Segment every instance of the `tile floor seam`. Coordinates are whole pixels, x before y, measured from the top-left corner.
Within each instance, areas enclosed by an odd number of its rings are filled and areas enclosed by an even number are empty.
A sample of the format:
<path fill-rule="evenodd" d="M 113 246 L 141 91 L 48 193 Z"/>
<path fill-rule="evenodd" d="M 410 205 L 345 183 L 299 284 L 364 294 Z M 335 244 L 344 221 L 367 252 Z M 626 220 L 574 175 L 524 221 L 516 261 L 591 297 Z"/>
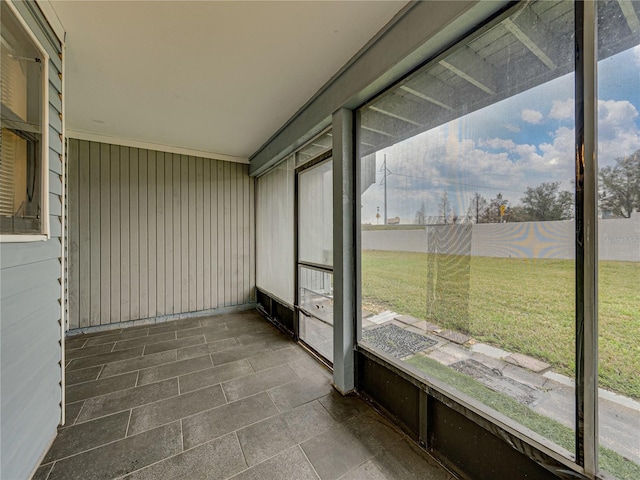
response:
<path fill-rule="evenodd" d="M 72 424 L 64 428 L 68 428 L 77 424 L 77 419 L 81 417 L 80 416 L 86 404 L 86 401 L 87 399 L 83 400 L 82 401 L 82 405 Z M 82 423 L 84 423 L 83 421 Z"/>
<path fill-rule="evenodd" d="M 281 414 L 284 413 L 284 412 L 280 410 L 280 409 L 274 400 L 274 399 L 271 394 L 270 391 L 266 391 L 266 392 L 269 397 L 269 398 L 276 408 L 276 409 L 280 415 Z"/>
<path fill-rule="evenodd" d="M 129 415 L 127 425 L 125 432 L 125 439 L 128 438 L 128 434 L 132 416 L 133 408 L 130 408 L 129 411 Z"/>
<path fill-rule="evenodd" d="M 233 433 L 235 437 L 241 452 L 242 452 L 243 458 L 248 469 L 249 467 L 250 469 L 246 455 L 238 436 L 237 431 L 237 430 L 233 432 L 231 433 Z"/>
<path fill-rule="evenodd" d="M 313 472 L 314 472 L 318 479 L 320 479 L 321 478 L 319 474 L 315 468 L 313 464 L 308 457 L 305 452 L 301 445 L 302 442 L 296 445 L 300 451 L 311 467 Z M 316 437 L 314 436 L 315 437 L 310 437 L 312 438 Z"/>
<path fill-rule="evenodd" d="M 44 480 L 48 480 L 54 468 L 57 461 L 58 460 L 54 461 L 53 460 L 51 467 Z"/>
<path fill-rule="evenodd" d="M 112 378 L 112 377 L 136 371 L 144 370 L 156 367 L 167 365 L 182 360 L 171 360 L 166 362 L 155 365 L 148 366 L 143 368 L 134 368 L 129 371 L 120 372 L 115 374 L 103 377 L 102 378 L 98 377 L 100 379 Z M 102 366 L 103 368 L 110 364 L 116 364 L 114 363 L 124 362 L 140 358 L 144 358 L 142 357 L 136 357 L 129 359 L 119 360 L 115 362 L 110 362 Z M 171 352 L 171 350 L 167 350 L 169 351 L 157 352 L 158 353 L 162 353 Z M 89 368 L 95 368 L 93 367 L 86 367 Z M 154 353 L 149 355 L 155 355 Z M 100 373 L 102 375 L 102 369 Z M 192 358 L 197 358 L 196 356 Z"/>
<path fill-rule="evenodd" d="M 223 386 L 222 385 L 222 381 L 219 385 L 223 395 L 224 401 L 225 399 L 225 404 L 229 404 L 229 402 L 225 391 Z"/>
<path fill-rule="evenodd" d="M 180 378 L 180 376 L 178 376 L 177 379 L 178 391 L 178 395 L 181 395 Z"/>
<path fill-rule="evenodd" d="M 90 449 L 80 451 L 68 456 L 58 458 L 52 463 L 56 464 L 61 461 L 84 454 L 91 451 L 125 440 L 132 437 L 127 437 L 125 434 L 125 437 L 121 438 L 93 447 L 89 448 Z M 140 432 L 143 433 L 145 432 Z M 53 466 L 52 469 L 53 471 Z"/>
<path fill-rule="evenodd" d="M 144 357 L 145 355 L 145 353 L 147 345 L 145 345 L 147 344 L 143 345 L 143 348 L 141 357 Z"/>
<path fill-rule="evenodd" d="M 137 405 L 133 407 L 123 408 L 120 410 L 103 415 L 95 417 L 90 418 L 81 422 L 75 423 L 71 426 L 81 425 L 89 422 L 95 420 L 103 418 L 123 412 L 127 410 L 132 410 L 147 406 L 166 400 L 178 397 L 181 394 L 175 394 L 177 395 L 172 395 L 151 401 L 143 404 Z M 91 397 L 94 398 L 99 398 L 97 397 Z M 131 388 L 136 388 L 135 386 Z"/>
<path fill-rule="evenodd" d="M 140 370 L 135 371 L 137 372 L 136 381 L 133 388 L 137 387 L 139 383 L 140 375 Z M 151 382 L 154 383 L 156 382 Z"/>
<path fill-rule="evenodd" d="M 183 425 L 182 420 L 181 418 L 180 425 L 180 431 L 181 449 L 181 453 L 184 453 L 184 440 Z"/>
<path fill-rule="evenodd" d="M 176 375 L 164 378 L 161 378 L 153 382 L 138 386 L 145 386 L 153 383 L 157 383 L 161 381 L 168 380 L 174 378 L 178 378 L 181 376 L 190 375 L 188 374 L 196 373 L 212 368 L 214 368 L 214 366 L 206 366 L 208 367 L 204 368 L 181 374 L 182 375 Z M 156 366 L 150 367 L 144 369 L 138 370 L 138 375 L 144 370 L 148 370 L 152 368 L 153 368 L 157 367 Z M 168 362 L 170 363 L 160 365 L 156 365 L 161 366 L 168 365 L 174 363 L 178 363 L 176 362 Z M 186 360 L 182 360 L 180 361 L 193 360 L 191 359 L 187 359 Z M 195 357 L 193 358 L 197 358 L 199 357 Z M 111 377 L 107 377 L 105 378 L 109 378 Z"/>

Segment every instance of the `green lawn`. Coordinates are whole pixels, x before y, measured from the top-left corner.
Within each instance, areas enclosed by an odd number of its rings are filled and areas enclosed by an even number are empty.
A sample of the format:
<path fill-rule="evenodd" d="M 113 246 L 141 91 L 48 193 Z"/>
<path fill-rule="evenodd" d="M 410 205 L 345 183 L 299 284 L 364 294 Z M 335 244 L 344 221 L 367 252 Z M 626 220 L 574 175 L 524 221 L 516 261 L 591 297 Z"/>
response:
<path fill-rule="evenodd" d="M 418 354 L 406 360 L 420 370 L 444 382 L 455 389 L 472 397 L 498 412 L 503 414 L 549 439 L 558 445 L 572 452 L 575 451 L 575 436 L 573 430 L 543 415 L 537 413 L 508 396 L 494 391 L 486 387 L 479 382 L 431 359 Z M 599 451 L 599 465 L 601 469 L 613 475 L 620 480 L 637 480 L 640 476 L 640 466 L 607 448 L 600 446 Z"/>
<path fill-rule="evenodd" d="M 574 261 L 552 260 L 448 256 L 406 252 L 362 251 L 362 288 L 363 308 L 375 312 L 390 310 L 430 321 L 444 327 L 466 332 L 478 340 L 509 351 L 530 355 L 552 364 L 555 371 L 573 377 L 575 362 L 574 320 L 575 300 Z M 600 386 L 640 400 L 640 314 L 640 264 L 629 262 L 599 262 L 599 342 Z"/>

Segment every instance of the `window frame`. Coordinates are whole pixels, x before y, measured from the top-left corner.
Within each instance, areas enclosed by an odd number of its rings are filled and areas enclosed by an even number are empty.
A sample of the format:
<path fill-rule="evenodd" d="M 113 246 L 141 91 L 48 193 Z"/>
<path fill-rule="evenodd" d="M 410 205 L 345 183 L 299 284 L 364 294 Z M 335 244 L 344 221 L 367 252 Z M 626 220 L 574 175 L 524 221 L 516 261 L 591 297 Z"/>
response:
<path fill-rule="evenodd" d="M 42 76 L 41 80 L 42 96 L 41 108 L 42 112 L 42 126 L 40 156 L 40 172 L 41 206 L 40 233 L 29 234 L 5 233 L 0 233 L 0 243 L 23 243 L 50 240 L 49 203 L 49 94 L 48 88 L 49 80 L 49 64 L 50 56 L 11 0 L 6 0 L 5 3 L 26 35 L 40 53 L 42 58 Z"/>
<path fill-rule="evenodd" d="M 557 445 L 550 446 L 546 438 L 522 425 L 444 382 L 362 342 L 361 311 L 362 292 L 361 269 L 361 221 L 358 207 L 355 212 L 354 222 L 356 274 L 355 349 L 365 356 L 385 366 L 423 391 L 450 400 L 486 423 L 485 428 L 497 428 L 505 434 L 521 441 L 575 472 L 594 479 L 607 475 L 598 468 L 599 445 L 598 428 L 599 417 L 598 404 L 597 353 L 598 327 L 597 290 L 597 265 L 598 237 L 593 228 L 587 233 L 578 229 L 578 225 L 597 225 L 597 114 L 597 14 L 594 2 L 574 2 L 574 45 L 582 54 L 574 53 L 575 97 L 575 118 L 576 134 L 574 144 L 577 152 L 582 152 L 581 158 L 574 157 L 575 162 L 580 161 L 581 170 L 575 172 L 576 184 L 584 180 L 586 197 L 576 195 L 576 205 L 580 204 L 581 211 L 576 214 L 576 229 L 573 243 L 586 242 L 581 252 L 576 251 L 576 294 L 581 296 L 581 301 L 576 300 L 576 368 L 574 372 L 576 401 L 574 412 L 576 422 L 574 451 L 569 451 Z M 361 181 L 361 110 L 427 65 L 433 64 L 468 40 L 474 38 L 493 26 L 516 5 L 523 2 L 513 2 L 491 17 L 478 21 L 475 27 L 413 69 L 353 108 L 354 161 L 356 170 L 356 186 Z M 360 204 L 361 194 L 356 187 L 354 192 L 356 205 Z"/>

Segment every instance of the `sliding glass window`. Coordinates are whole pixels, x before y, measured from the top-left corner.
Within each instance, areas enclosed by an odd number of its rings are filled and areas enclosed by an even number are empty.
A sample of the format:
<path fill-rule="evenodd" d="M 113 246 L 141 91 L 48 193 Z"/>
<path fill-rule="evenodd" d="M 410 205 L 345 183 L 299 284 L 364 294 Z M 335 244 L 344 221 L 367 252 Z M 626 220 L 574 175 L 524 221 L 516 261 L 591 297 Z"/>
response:
<path fill-rule="evenodd" d="M 600 469 L 619 478 L 640 478 L 640 204 L 640 3 L 627 1 L 598 3 L 598 125 L 599 209 L 598 290 L 599 358 L 599 413 Z"/>
<path fill-rule="evenodd" d="M 434 386 L 567 463 L 583 463 L 576 455 L 576 389 L 576 277 L 576 83 L 575 62 L 576 14 L 573 2 L 565 1 L 522 2 L 496 18 L 357 111 L 357 143 L 360 171 L 361 346 L 383 357 L 391 357 Z M 600 222 L 600 238 L 628 238 L 630 258 L 600 255 L 602 386 L 613 401 L 608 419 L 600 418 L 602 467 L 619 478 L 637 478 L 638 447 L 637 372 L 639 333 L 639 274 L 638 213 L 632 213 L 630 218 Z M 600 85 L 600 156 L 607 148 L 607 160 L 601 163 L 613 177 L 619 165 L 639 157 L 638 111 L 638 4 L 630 2 L 598 2 L 600 17 L 600 75 L 605 64 L 611 80 Z M 602 207 L 613 191 L 601 191 L 601 213 L 612 215 Z M 609 250 L 621 251 L 620 240 L 609 240 Z M 624 403 L 631 409 L 613 421 Z M 628 168 L 632 175 L 640 170 L 637 165 Z"/>

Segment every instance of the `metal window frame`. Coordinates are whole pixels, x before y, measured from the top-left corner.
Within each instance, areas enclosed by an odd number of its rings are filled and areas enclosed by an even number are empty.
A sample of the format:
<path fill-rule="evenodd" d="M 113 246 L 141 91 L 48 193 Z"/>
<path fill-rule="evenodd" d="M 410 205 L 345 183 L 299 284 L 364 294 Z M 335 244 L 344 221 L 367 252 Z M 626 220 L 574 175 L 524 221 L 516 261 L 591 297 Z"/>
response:
<path fill-rule="evenodd" d="M 484 404 L 457 392 L 444 383 L 417 372 L 382 352 L 360 345 L 361 335 L 361 242 L 360 209 L 354 207 L 362 196 L 356 186 L 360 178 L 359 135 L 360 131 L 359 112 L 361 108 L 382 94 L 370 98 L 353 112 L 350 125 L 342 123 L 338 131 L 334 116 L 334 139 L 340 135 L 350 135 L 354 142 L 354 154 L 351 164 L 354 180 L 351 185 L 354 202 L 352 244 L 355 249 L 353 290 L 349 293 L 354 300 L 353 325 L 353 347 L 392 365 L 398 373 L 421 383 L 471 410 L 476 414 L 550 456 L 573 470 L 590 478 L 596 478 L 598 474 L 598 381 L 597 377 L 598 347 L 598 333 L 597 289 L 598 267 L 597 140 L 597 2 L 586 0 L 576 0 L 575 5 L 575 124 L 576 130 L 575 147 L 576 213 L 575 245 L 576 249 L 576 348 L 575 461 L 550 446 L 534 432 L 525 433 L 518 423 L 507 417 L 497 419 Z M 336 231 L 334 224 L 334 244 L 349 240 L 342 229 Z M 341 186 L 334 181 L 334 200 L 342 195 Z M 475 32 L 487 28 L 491 18 L 476 27 Z M 474 35 L 473 31 L 461 38 L 457 44 Z M 432 62 L 436 57 L 432 57 L 414 71 Z M 335 284 L 343 272 L 336 269 Z"/>

